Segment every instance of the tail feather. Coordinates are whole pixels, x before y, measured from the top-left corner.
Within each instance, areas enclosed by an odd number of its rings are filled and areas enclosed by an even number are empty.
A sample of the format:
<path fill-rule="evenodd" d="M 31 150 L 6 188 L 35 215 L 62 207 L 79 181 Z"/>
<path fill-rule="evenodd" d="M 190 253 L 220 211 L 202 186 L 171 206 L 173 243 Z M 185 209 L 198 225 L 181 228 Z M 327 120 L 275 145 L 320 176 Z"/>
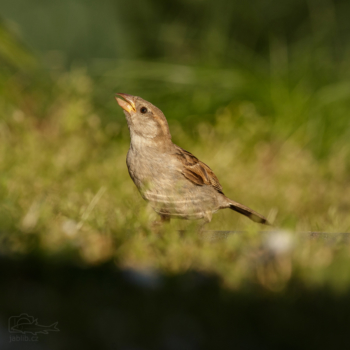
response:
<path fill-rule="evenodd" d="M 230 200 L 229 207 L 233 210 L 246 216 L 253 221 L 259 223 L 272 226 L 265 217 L 253 210 L 243 205 L 232 200 Z"/>

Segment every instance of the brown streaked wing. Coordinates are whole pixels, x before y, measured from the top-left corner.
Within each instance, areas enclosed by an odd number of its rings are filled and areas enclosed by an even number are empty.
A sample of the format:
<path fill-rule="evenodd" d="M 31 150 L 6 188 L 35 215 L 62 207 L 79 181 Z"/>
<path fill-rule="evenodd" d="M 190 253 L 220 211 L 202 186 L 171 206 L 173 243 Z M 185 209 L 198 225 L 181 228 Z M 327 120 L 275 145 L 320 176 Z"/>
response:
<path fill-rule="evenodd" d="M 212 170 L 204 163 L 199 160 L 193 155 L 189 152 L 183 149 L 176 145 L 175 146 L 176 152 L 175 154 L 181 161 L 184 167 L 181 169 L 182 173 L 187 179 L 200 186 L 204 185 L 204 184 L 213 186 L 217 191 L 223 194 L 221 185 L 218 179 Z"/>

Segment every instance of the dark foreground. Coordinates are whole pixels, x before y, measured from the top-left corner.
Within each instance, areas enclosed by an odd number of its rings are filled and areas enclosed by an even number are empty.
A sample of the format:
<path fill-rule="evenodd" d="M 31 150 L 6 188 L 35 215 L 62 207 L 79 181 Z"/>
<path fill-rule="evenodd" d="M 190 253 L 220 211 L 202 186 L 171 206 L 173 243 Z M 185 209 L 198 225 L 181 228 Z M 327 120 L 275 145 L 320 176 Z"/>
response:
<path fill-rule="evenodd" d="M 195 272 L 190 272 L 184 275 L 161 276 L 149 271 L 141 273 L 130 270 L 121 270 L 112 262 L 96 267 L 82 267 L 72 263 L 32 258 L 13 260 L 3 257 L 0 261 L 0 349 L 7 349 L 163 349 L 167 350 L 200 349 L 338 349 L 349 343 L 350 294 L 337 295 L 327 290 L 307 290 L 296 281 L 292 282 L 284 292 L 275 293 L 259 290 L 254 286 L 246 286 L 245 291 L 230 291 L 222 287 L 218 279 Z M 49 326 L 57 322 L 58 331 L 48 331 L 48 334 L 37 333 L 34 339 L 32 333 L 10 333 L 8 327 L 16 321 L 13 317 L 24 313 L 34 317 L 40 325 Z"/>

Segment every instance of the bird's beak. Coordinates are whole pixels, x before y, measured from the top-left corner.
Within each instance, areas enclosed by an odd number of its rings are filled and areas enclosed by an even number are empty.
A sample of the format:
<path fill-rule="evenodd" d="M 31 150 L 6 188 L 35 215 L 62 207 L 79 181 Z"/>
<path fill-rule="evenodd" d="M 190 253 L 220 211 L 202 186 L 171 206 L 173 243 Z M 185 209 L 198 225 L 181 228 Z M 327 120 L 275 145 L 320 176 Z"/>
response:
<path fill-rule="evenodd" d="M 135 103 L 134 101 L 135 97 L 131 95 L 123 93 L 119 93 L 115 94 L 118 95 L 124 98 L 125 100 L 125 101 L 121 99 L 116 96 L 116 100 L 120 107 L 121 107 L 126 111 L 129 113 L 132 112 L 136 112 L 136 108 Z"/>

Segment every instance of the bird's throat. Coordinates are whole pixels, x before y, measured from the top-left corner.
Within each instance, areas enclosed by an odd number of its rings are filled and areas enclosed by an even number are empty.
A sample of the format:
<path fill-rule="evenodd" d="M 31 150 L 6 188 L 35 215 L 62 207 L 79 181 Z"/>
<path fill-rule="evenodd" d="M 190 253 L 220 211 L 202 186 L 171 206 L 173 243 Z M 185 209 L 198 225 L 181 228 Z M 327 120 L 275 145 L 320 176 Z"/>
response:
<path fill-rule="evenodd" d="M 173 144 L 170 137 L 164 136 L 157 136 L 153 138 L 145 137 L 135 132 L 130 131 L 130 136 L 131 138 L 130 143 L 130 147 L 134 150 L 138 152 L 143 153 L 143 151 L 152 149 L 154 153 L 155 152 L 160 152 L 162 153 L 168 151 L 173 147 Z"/>

